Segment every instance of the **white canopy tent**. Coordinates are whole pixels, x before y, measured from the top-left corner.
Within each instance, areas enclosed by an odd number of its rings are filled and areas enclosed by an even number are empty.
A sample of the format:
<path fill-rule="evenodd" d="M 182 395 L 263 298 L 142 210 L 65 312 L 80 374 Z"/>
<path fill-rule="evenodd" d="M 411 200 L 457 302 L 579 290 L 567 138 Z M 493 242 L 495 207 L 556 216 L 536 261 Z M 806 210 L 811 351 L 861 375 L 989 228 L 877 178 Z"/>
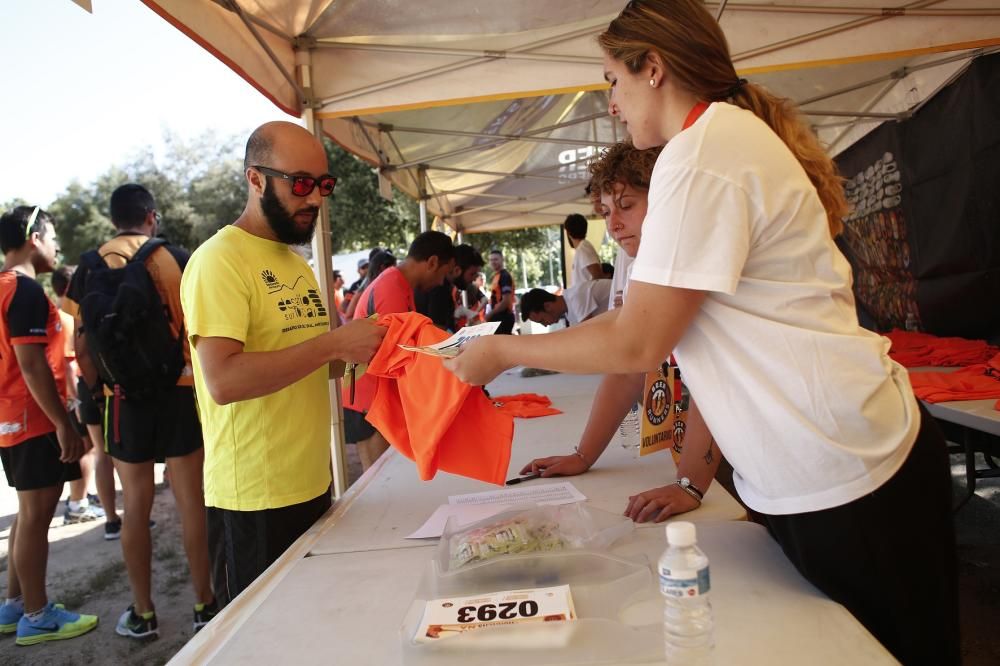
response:
<path fill-rule="evenodd" d="M 500 1 L 296 0 L 144 0 L 148 6 L 207 48 L 290 115 L 312 115 L 335 141 L 379 168 L 396 185 L 457 231 L 471 232 L 560 223 L 567 213 L 587 209 L 582 196 L 586 161 L 597 149 L 624 137 L 607 114 L 600 53 L 594 39 L 623 6 L 623 0 Z M 735 1 L 707 4 L 726 32 L 739 72 L 800 104 L 834 153 L 843 149 L 885 120 L 904 118 L 962 70 L 975 55 L 1000 47 L 1000 10 L 994 0 L 929 0 L 885 3 L 868 0 L 793 0 L 777 5 Z"/>
<path fill-rule="evenodd" d="M 624 5 L 624 0 L 418 0 L 142 0 L 149 7 L 223 61 L 286 112 L 304 118 L 311 131 L 322 132 L 373 165 L 396 186 L 421 202 L 422 219 L 429 211 L 459 233 L 559 224 L 568 212 L 585 212 L 586 161 L 601 147 L 624 138 L 620 127 L 608 115 L 600 52 L 594 39 Z M 721 20 L 739 73 L 799 103 L 833 153 L 843 149 L 886 120 L 906 118 L 979 55 L 1000 48 L 1000 9 L 993 0 L 786 0 L 780 5 L 726 0 L 706 5 Z M 325 294 L 330 272 L 327 234 L 317 233 L 314 255 Z M 338 496 L 343 489 L 342 471 L 335 482 Z"/>

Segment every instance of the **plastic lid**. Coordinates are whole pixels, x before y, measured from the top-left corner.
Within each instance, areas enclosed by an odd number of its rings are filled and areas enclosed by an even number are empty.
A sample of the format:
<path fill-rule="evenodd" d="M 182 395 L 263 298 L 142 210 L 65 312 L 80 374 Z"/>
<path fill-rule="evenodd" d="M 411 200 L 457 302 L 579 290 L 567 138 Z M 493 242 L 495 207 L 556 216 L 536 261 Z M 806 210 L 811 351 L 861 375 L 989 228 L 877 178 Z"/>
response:
<path fill-rule="evenodd" d="M 696 544 L 696 530 L 694 524 L 690 522 L 679 521 L 670 523 L 666 527 L 666 534 L 669 545 L 682 547 Z"/>

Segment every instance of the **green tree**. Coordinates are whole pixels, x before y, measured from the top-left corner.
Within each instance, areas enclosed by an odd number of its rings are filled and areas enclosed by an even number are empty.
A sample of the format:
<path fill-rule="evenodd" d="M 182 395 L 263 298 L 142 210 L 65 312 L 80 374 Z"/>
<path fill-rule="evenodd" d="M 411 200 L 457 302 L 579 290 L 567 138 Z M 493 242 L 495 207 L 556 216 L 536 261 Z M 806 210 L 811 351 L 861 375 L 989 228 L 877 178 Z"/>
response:
<path fill-rule="evenodd" d="M 242 211 L 246 200 L 246 185 L 243 177 L 239 143 L 236 137 L 220 138 L 213 133 L 207 133 L 185 142 L 169 132 L 165 137 L 165 155 L 158 161 L 151 148 L 143 149 L 132 156 L 126 164 L 110 168 L 88 187 L 74 181 L 52 204 L 51 209 L 57 220 L 57 230 L 64 255 L 69 263 L 76 263 L 83 252 L 96 248 L 113 235 L 114 229 L 110 222 L 109 202 L 112 192 L 122 184 L 133 182 L 142 184 L 154 195 L 161 218 L 160 232 L 173 243 L 192 250 L 223 226 L 236 220 Z"/>
<path fill-rule="evenodd" d="M 560 267 L 559 232 L 560 226 L 548 226 L 498 232 L 486 232 L 466 235 L 465 241 L 477 248 L 487 262 L 485 269 L 487 280 L 492 280 L 492 271 L 488 264 L 488 253 L 494 248 L 502 250 L 505 260 L 505 267 L 512 275 L 516 288 L 528 288 L 551 284 L 561 284 L 562 280 Z M 550 276 L 549 263 L 550 257 L 552 261 L 552 270 Z"/>
<path fill-rule="evenodd" d="M 405 249 L 419 231 L 419 213 L 417 203 L 395 189 L 392 203 L 380 197 L 376 169 L 326 139 L 325 144 L 331 173 L 338 178 L 335 193 L 329 203 L 331 235 L 331 249 L 333 254 L 369 249 L 376 246 L 388 248 L 395 252 Z"/>

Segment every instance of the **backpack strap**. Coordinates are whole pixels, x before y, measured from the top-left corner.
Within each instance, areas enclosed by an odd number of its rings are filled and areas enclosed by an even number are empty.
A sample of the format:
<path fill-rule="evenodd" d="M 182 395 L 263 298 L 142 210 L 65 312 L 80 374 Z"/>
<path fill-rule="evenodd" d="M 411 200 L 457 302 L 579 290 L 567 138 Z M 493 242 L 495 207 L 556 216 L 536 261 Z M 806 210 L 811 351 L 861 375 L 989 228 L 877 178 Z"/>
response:
<path fill-rule="evenodd" d="M 107 264 L 105 260 L 100 254 L 98 250 L 92 250 L 86 252 L 81 255 L 79 263 L 80 267 L 89 271 L 99 267 L 107 267 Z"/>
<path fill-rule="evenodd" d="M 132 262 L 140 262 L 144 263 L 157 248 L 168 245 L 168 241 L 161 238 L 151 237 L 141 245 L 129 261 Z"/>

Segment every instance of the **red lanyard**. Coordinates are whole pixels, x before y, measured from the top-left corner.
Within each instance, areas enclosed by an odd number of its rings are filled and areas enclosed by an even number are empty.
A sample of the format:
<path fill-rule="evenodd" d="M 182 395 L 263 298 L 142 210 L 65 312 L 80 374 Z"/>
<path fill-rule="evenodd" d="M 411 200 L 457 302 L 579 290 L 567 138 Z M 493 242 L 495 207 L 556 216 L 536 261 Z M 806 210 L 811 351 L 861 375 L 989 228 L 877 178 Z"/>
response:
<path fill-rule="evenodd" d="M 693 107 L 687 116 L 685 121 L 682 127 L 682 131 L 693 125 L 709 106 L 708 102 L 700 101 Z"/>

